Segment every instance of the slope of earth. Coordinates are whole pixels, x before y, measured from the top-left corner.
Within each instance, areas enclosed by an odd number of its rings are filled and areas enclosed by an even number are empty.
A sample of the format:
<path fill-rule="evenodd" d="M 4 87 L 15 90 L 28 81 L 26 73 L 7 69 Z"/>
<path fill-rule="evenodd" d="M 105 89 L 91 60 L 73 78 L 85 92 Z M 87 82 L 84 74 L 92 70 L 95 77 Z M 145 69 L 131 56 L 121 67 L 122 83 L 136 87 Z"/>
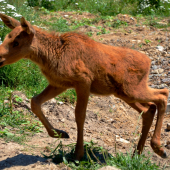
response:
<path fill-rule="evenodd" d="M 151 68 L 151 72 L 149 76 L 149 86 L 156 88 L 169 88 L 170 80 L 170 43 L 169 45 L 170 38 L 169 27 L 158 29 L 152 26 L 144 26 L 134 18 L 127 15 L 119 15 L 118 16 L 119 21 L 125 21 L 128 25 L 116 28 L 108 27 L 107 28 L 106 21 L 100 21 L 91 26 L 86 25 L 78 28 L 78 31 L 85 32 L 92 32 L 92 38 L 103 43 L 111 45 L 130 47 L 148 55 L 152 61 Z M 92 140 L 107 149 L 110 153 L 115 154 L 115 142 L 117 150 L 124 153 L 134 150 L 139 139 L 139 135 L 141 130 L 141 120 L 138 121 L 140 115 L 125 103 L 119 99 L 115 98 L 114 96 L 104 97 L 90 95 L 89 101 L 84 129 L 84 137 L 85 141 L 90 141 Z M 0 156 L 0 169 L 16 170 L 20 169 L 24 170 L 29 169 L 58 169 L 67 168 L 63 166 L 57 166 L 50 161 L 43 159 L 42 153 L 45 154 L 49 154 L 47 147 L 50 146 L 57 146 L 60 141 L 49 137 L 44 128 L 43 129 L 43 133 L 35 134 L 25 145 L 21 145 L 11 142 L 5 143 L 3 139 L 0 139 L 0 145 L 1 149 Z M 64 130 L 69 133 L 70 139 L 62 139 L 63 144 L 76 143 L 76 125 L 74 115 L 75 106 L 68 103 L 59 103 L 54 98 L 44 104 L 42 107 L 45 115 L 55 128 Z M 156 121 L 156 115 L 154 121 L 154 122 L 150 130 L 145 147 L 144 152 L 146 154 L 151 151 L 151 160 L 162 167 L 166 166 L 168 170 L 170 168 L 169 159 L 162 159 L 153 152 L 150 146 L 150 142 L 154 129 Z M 170 131 L 167 130 L 167 124 L 170 120 L 170 115 L 167 111 L 162 128 L 161 140 L 162 144 L 166 149 L 168 156 L 170 153 L 170 148 L 167 144 L 170 138 Z M 20 92 L 14 92 L 24 100 L 17 105 L 13 104 L 14 109 L 26 111 L 30 110 L 30 105 L 24 101 L 26 97 Z M 68 12 L 60 12 L 59 15 L 65 17 L 70 23 L 70 19 L 66 16 L 71 16 L 72 19 L 84 17 L 95 18 L 95 16 L 91 14 L 77 15 L 79 14 Z M 98 25 L 104 28 L 110 33 L 103 34 L 99 34 Z M 161 24 L 168 24 L 168 19 L 164 19 Z M 120 137 L 126 141 L 124 142 L 120 141 Z"/>

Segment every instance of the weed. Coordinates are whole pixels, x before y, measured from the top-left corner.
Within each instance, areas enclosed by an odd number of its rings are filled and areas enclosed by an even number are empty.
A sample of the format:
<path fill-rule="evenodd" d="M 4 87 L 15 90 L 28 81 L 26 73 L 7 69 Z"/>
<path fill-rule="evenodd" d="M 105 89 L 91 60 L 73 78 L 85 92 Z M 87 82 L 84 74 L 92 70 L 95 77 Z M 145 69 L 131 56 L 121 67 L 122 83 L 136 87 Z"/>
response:
<path fill-rule="evenodd" d="M 112 107 L 111 109 L 110 107 L 109 112 L 112 113 L 113 111 Z"/>
<path fill-rule="evenodd" d="M 56 99 L 61 101 L 64 102 L 68 102 L 72 104 L 74 104 L 77 99 L 76 93 L 74 89 L 69 89 L 65 92 L 63 92 L 63 93 L 56 97 Z"/>
<path fill-rule="evenodd" d="M 22 98 L 16 95 L 14 97 L 17 102 L 22 102 L 24 100 Z"/>
<path fill-rule="evenodd" d="M 147 44 L 151 43 L 151 41 L 147 39 L 145 39 L 145 43 Z"/>
<path fill-rule="evenodd" d="M 132 170 L 130 169 L 143 170 L 143 169 L 150 170 L 157 170 L 160 168 L 155 164 L 151 163 L 150 158 L 148 158 L 144 155 L 139 156 L 136 153 L 132 159 L 131 153 L 122 154 L 116 153 L 115 157 L 112 155 L 105 149 L 103 147 L 97 146 L 97 144 L 92 141 L 88 142 L 84 142 L 84 148 L 85 152 L 84 156 L 81 161 L 78 161 L 74 160 L 74 158 L 75 144 L 65 145 L 63 145 L 61 141 L 60 141 L 58 145 L 53 149 L 51 148 L 47 150 L 51 151 L 49 155 L 45 155 L 43 154 L 46 159 L 50 158 L 54 162 L 57 164 L 62 163 L 62 162 L 66 165 L 73 169 L 84 170 L 93 170 L 101 168 L 101 167 L 109 165 L 123 169 Z"/>
<path fill-rule="evenodd" d="M 139 44 L 139 47 L 142 48 L 143 44 L 141 44 L 143 43 Z"/>
<path fill-rule="evenodd" d="M 93 36 L 93 32 L 88 32 L 86 33 L 89 37 Z"/>
<path fill-rule="evenodd" d="M 2 109 L 0 111 L 0 125 L 1 129 L 0 133 L 0 137 L 2 137 L 7 141 L 11 140 L 9 141 L 21 142 L 26 139 L 26 136 L 36 133 L 42 132 L 41 127 L 42 127 L 42 123 L 38 121 L 35 120 L 34 115 L 33 117 L 30 113 L 24 114 L 23 111 L 14 111 L 12 107 L 12 99 L 11 101 L 12 92 L 8 90 L 6 94 L 8 99 L 6 103 L 3 102 L 1 105 L 2 105 Z M 18 101 L 22 101 L 21 97 L 15 96 L 15 100 L 18 99 Z M 4 100 L 2 99 L 1 98 L 0 103 Z"/>
<path fill-rule="evenodd" d="M 112 25 L 112 27 L 117 28 L 121 26 L 122 25 L 128 26 L 127 22 L 123 21 L 117 19 L 117 21 L 116 19 Z"/>

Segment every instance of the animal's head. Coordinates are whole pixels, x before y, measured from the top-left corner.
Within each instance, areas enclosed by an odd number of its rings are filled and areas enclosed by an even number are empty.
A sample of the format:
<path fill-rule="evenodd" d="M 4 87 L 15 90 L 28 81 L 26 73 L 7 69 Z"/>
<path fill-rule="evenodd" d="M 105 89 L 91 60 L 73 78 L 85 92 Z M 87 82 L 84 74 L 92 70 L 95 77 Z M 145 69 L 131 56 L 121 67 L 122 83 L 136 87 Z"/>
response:
<path fill-rule="evenodd" d="M 22 17 L 20 21 L 20 22 L 10 17 L 0 13 L 0 17 L 7 27 L 8 25 L 8 27 L 13 30 L 8 34 L 7 34 L 3 42 L 0 46 L 0 67 L 2 67 L 5 65 L 11 64 L 31 54 L 32 50 L 33 43 L 35 31 L 32 25 Z"/>

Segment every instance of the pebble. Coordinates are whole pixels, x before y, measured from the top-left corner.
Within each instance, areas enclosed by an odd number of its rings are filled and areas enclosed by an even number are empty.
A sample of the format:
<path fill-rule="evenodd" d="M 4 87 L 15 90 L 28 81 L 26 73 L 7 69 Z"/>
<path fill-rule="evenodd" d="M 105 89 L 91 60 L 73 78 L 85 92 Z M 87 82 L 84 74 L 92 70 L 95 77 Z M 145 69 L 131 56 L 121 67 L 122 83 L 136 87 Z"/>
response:
<path fill-rule="evenodd" d="M 168 61 L 163 61 L 162 64 L 164 65 L 168 65 Z"/>
<path fill-rule="evenodd" d="M 158 46 L 156 47 L 159 51 L 163 51 L 164 49 L 164 47 L 162 46 Z"/>
<path fill-rule="evenodd" d="M 163 88 L 168 87 L 164 84 L 162 84 L 157 87 L 160 89 L 165 89 Z"/>
<path fill-rule="evenodd" d="M 170 123 L 168 123 L 167 126 L 167 130 L 170 130 Z"/>
<path fill-rule="evenodd" d="M 159 74 L 163 73 L 164 71 L 164 69 L 159 68 L 158 70 Z"/>
<path fill-rule="evenodd" d="M 68 15 L 64 15 L 65 18 L 68 18 L 70 16 Z"/>
<path fill-rule="evenodd" d="M 61 105 L 65 103 L 62 102 L 61 101 L 57 102 L 57 103 Z"/>
<path fill-rule="evenodd" d="M 158 69 L 154 69 L 156 70 L 152 70 L 151 73 L 154 74 L 159 74 L 159 73 Z"/>
<path fill-rule="evenodd" d="M 152 61 L 151 64 L 155 66 L 156 62 L 157 61 Z"/>
<path fill-rule="evenodd" d="M 162 79 L 162 82 L 165 83 L 170 83 L 170 78 L 166 78 Z"/>
<path fill-rule="evenodd" d="M 117 168 L 112 166 L 105 166 L 99 169 L 97 170 L 121 170 Z"/>
<path fill-rule="evenodd" d="M 153 65 L 152 68 L 154 70 L 156 70 L 158 67 L 155 65 Z"/>
<path fill-rule="evenodd" d="M 153 78 L 153 74 L 151 75 L 149 75 L 149 79 Z"/>
<path fill-rule="evenodd" d="M 119 137 L 121 136 L 116 135 L 116 141 L 118 141 L 124 143 L 130 143 L 130 142 L 122 138 Z"/>
<path fill-rule="evenodd" d="M 170 149 L 170 141 L 167 141 L 166 146 L 167 144 L 166 148 L 169 149 Z"/>

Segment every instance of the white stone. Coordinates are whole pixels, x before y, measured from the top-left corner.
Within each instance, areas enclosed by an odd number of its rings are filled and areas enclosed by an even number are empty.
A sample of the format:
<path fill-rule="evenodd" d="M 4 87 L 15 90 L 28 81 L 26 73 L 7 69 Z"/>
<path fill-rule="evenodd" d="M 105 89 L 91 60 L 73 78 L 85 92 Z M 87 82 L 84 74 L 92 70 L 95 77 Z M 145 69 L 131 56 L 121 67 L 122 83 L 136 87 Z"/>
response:
<path fill-rule="evenodd" d="M 118 141 L 124 143 L 130 143 L 130 142 L 122 138 L 119 137 L 121 136 L 116 135 L 116 141 Z"/>
<path fill-rule="evenodd" d="M 162 46 L 158 46 L 156 47 L 159 51 L 163 51 L 164 49 L 164 47 Z"/>

